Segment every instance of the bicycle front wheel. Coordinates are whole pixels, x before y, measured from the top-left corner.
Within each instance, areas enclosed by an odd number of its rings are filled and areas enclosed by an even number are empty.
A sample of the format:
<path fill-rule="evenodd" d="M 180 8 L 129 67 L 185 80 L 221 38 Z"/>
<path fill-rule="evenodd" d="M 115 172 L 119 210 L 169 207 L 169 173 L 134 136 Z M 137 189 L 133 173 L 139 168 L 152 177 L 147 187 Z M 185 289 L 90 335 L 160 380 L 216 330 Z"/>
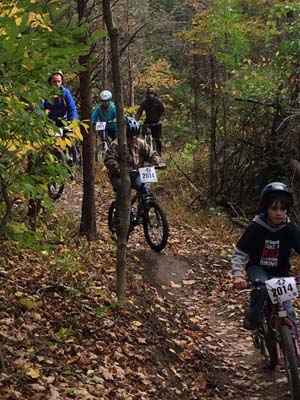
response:
<path fill-rule="evenodd" d="M 259 346 L 260 350 L 264 357 L 267 365 L 270 369 L 274 369 L 278 363 L 278 358 L 275 339 L 273 332 L 270 329 L 265 318 L 261 322 L 260 326 L 254 334 L 258 338 Z"/>
<path fill-rule="evenodd" d="M 97 146 L 96 153 L 96 161 L 103 161 L 105 157 L 108 147 L 106 142 L 102 142 Z"/>
<path fill-rule="evenodd" d="M 159 253 L 166 246 L 169 235 L 169 230 L 168 223 L 166 215 L 164 211 L 158 202 L 154 200 L 150 200 L 146 209 L 143 216 L 143 226 L 145 238 L 150 248 Z"/>
<path fill-rule="evenodd" d="M 58 185 L 54 182 L 48 185 L 48 194 L 50 198 L 54 201 L 58 200 L 62 195 L 64 190 L 64 184 Z"/>
<path fill-rule="evenodd" d="M 300 400 L 300 381 L 299 377 L 297 357 L 295 351 L 291 329 L 286 325 L 282 325 L 280 329 L 280 334 L 282 342 L 282 351 L 284 359 L 284 366 L 286 370 L 288 379 L 289 386 L 290 388 L 291 400 Z"/>

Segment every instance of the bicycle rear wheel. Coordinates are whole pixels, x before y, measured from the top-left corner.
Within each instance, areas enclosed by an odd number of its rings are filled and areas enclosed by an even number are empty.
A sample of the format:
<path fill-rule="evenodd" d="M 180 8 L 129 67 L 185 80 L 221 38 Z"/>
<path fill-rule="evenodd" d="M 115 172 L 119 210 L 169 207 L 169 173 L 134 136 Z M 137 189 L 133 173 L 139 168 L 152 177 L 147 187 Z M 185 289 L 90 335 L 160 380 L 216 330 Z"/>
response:
<path fill-rule="evenodd" d="M 284 366 L 287 373 L 288 381 L 290 389 L 291 400 L 300 400 L 300 381 L 298 369 L 298 363 L 297 359 L 291 331 L 290 327 L 286 325 L 282 325 L 280 329 L 280 333 L 282 344 L 282 351 L 284 359 Z"/>
<path fill-rule="evenodd" d="M 108 227 L 111 232 L 116 232 L 117 228 L 114 223 L 116 210 L 115 206 L 116 202 L 114 201 L 111 202 L 108 213 Z"/>
<path fill-rule="evenodd" d="M 164 249 L 167 243 L 169 235 L 169 230 L 168 223 L 166 215 L 164 211 L 158 202 L 154 200 L 149 200 L 148 204 L 144 212 L 143 219 L 143 226 L 145 238 L 150 248 L 157 252 L 159 252 Z"/>

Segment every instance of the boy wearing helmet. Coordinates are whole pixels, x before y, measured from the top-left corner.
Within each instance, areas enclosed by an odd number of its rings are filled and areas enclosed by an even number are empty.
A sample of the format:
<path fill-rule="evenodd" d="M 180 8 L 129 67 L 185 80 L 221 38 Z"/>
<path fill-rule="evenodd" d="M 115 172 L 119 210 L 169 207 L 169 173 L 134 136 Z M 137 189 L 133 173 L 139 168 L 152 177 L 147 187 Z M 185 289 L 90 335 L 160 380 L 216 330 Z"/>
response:
<path fill-rule="evenodd" d="M 76 105 L 72 95 L 69 89 L 64 86 L 64 75 L 62 71 L 58 71 L 53 73 L 52 73 L 48 79 L 48 82 L 56 92 L 51 100 L 47 99 L 43 101 L 42 106 L 48 113 L 49 118 L 55 122 L 56 126 L 61 127 L 65 126 L 63 121 L 71 122 L 78 119 L 78 115 Z M 80 164 L 80 153 L 75 143 L 71 144 L 71 151 L 76 163 Z"/>
<path fill-rule="evenodd" d="M 246 271 L 247 279 L 253 282 L 258 281 L 263 282 L 273 277 L 289 276 L 290 272 L 290 256 L 292 248 L 300 255 L 300 230 L 295 224 L 291 223 L 288 214 L 292 205 L 292 192 L 286 185 L 280 182 L 272 182 L 264 187 L 260 196 L 260 203 L 261 213 L 255 216 L 252 222 L 246 229 L 237 243 L 232 258 L 233 283 L 234 287 L 240 290 L 247 287 L 247 281 L 244 274 Z M 250 303 L 245 315 L 243 326 L 246 329 L 251 330 L 255 329 L 265 301 L 265 290 L 253 290 L 250 296 Z M 291 301 L 285 303 L 285 306 L 292 320 L 296 323 L 296 317 Z"/>
<path fill-rule="evenodd" d="M 92 114 L 92 123 L 95 124 L 99 121 L 102 122 L 106 122 L 106 133 L 112 140 L 116 139 L 118 135 L 116 117 L 116 107 L 112 100 L 112 94 L 109 90 L 105 90 L 100 93 L 100 103 L 94 110 Z"/>
<path fill-rule="evenodd" d="M 77 109 L 75 102 L 69 89 L 64 86 L 64 76 L 62 71 L 56 71 L 48 78 L 48 82 L 57 92 L 51 100 L 46 99 L 43 103 L 43 108 L 48 111 L 48 117 L 54 121 L 56 125 L 61 127 L 64 125 L 62 119 L 70 122 L 78 119 Z"/>
<path fill-rule="evenodd" d="M 161 159 L 157 152 L 151 150 L 148 144 L 142 139 L 138 138 L 139 132 L 139 124 L 133 117 L 127 117 L 125 121 L 126 125 L 126 131 L 128 151 L 128 164 L 129 170 L 135 170 L 144 166 L 145 163 L 149 163 L 161 167 L 165 167 L 165 163 Z M 111 144 L 105 156 L 104 163 L 108 170 L 108 174 L 111 181 L 112 185 L 116 192 L 116 207 L 117 213 L 119 212 L 121 203 L 121 183 L 118 144 L 118 138 L 111 143 Z M 131 187 L 136 190 L 140 190 L 143 186 L 139 174 L 130 174 L 131 183 Z"/>

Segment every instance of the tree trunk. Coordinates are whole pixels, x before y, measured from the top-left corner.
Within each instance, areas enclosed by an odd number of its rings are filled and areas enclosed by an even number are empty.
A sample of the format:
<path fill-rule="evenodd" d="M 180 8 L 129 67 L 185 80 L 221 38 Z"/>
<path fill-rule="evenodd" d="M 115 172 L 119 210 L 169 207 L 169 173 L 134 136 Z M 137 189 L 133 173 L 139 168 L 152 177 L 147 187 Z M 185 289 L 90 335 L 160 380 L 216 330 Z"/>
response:
<path fill-rule="evenodd" d="M 213 198 L 216 193 L 215 187 L 217 186 L 215 169 L 216 169 L 216 105 L 215 82 L 215 64 L 214 57 L 212 53 L 210 53 L 210 95 L 211 105 L 210 128 L 210 142 L 209 161 L 210 169 L 209 174 L 209 178 L 210 192 Z"/>
<path fill-rule="evenodd" d="M 199 139 L 201 134 L 200 123 L 201 120 L 200 115 L 200 78 L 199 80 L 200 74 L 199 75 L 200 65 L 200 59 L 199 55 L 195 54 L 194 53 L 193 60 L 193 72 L 192 83 L 192 87 L 194 94 L 194 117 L 193 119 L 196 135 Z"/>
<path fill-rule="evenodd" d="M 124 112 L 122 88 L 120 73 L 119 51 L 118 44 L 118 32 L 113 24 L 110 4 L 110 0 L 103 0 L 103 12 L 110 39 L 111 56 L 111 60 L 115 99 L 117 111 L 118 133 L 120 167 L 121 183 L 121 225 L 118 233 L 117 246 L 117 269 L 117 296 L 119 300 L 123 300 L 125 297 L 126 283 L 126 259 L 127 237 L 129 226 L 131 204 L 130 201 L 131 186 L 128 172 L 127 155 L 127 144 L 124 123 Z"/>
<path fill-rule="evenodd" d="M 108 80 L 108 39 L 106 35 L 103 39 L 103 67 L 102 84 L 102 88 L 103 90 L 107 90 Z M 103 16 L 103 27 L 105 27 L 105 20 Z"/>
<path fill-rule="evenodd" d="M 83 195 L 81 221 L 80 228 L 80 232 L 88 237 L 88 239 L 92 241 L 96 239 L 96 221 L 95 198 L 95 189 L 94 185 L 95 175 L 95 160 L 94 156 L 95 142 L 95 137 L 91 129 L 88 135 L 82 126 L 83 141 L 82 146 L 83 176 Z M 80 72 L 80 106 L 81 120 L 90 121 L 92 108 L 91 91 L 91 82 L 90 59 L 89 55 L 79 56 L 79 64 L 85 67 L 85 70 Z M 79 24 L 87 17 L 87 0 L 77 0 Z M 87 44 L 87 36 L 82 39 Z"/>

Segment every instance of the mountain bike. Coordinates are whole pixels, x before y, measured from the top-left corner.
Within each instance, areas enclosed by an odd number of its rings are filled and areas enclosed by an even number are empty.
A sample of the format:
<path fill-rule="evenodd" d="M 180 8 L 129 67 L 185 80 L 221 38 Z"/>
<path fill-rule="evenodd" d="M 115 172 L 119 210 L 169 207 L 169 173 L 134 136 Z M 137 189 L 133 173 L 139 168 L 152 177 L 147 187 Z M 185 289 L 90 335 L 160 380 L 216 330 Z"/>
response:
<path fill-rule="evenodd" d="M 105 157 L 106 153 L 111 142 L 111 141 L 109 137 L 106 132 L 106 122 L 98 121 L 96 124 L 95 128 L 96 132 L 96 140 L 97 144 L 96 145 L 96 151 L 95 158 L 96 162 L 99 161 L 103 161 Z"/>
<path fill-rule="evenodd" d="M 152 152 L 157 150 L 155 141 L 153 138 L 152 134 L 151 127 L 158 125 L 160 125 L 160 123 L 151 123 L 149 124 L 140 124 L 139 129 L 140 127 L 140 132 L 144 138 L 144 139 L 149 146 Z"/>
<path fill-rule="evenodd" d="M 166 214 L 162 207 L 158 201 L 148 188 L 144 181 L 139 191 L 136 191 L 131 200 L 130 227 L 129 225 L 128 239 L 131 232 L 139 225 L 143 225 L 144 236 L 150 248 L 157 252 L 159 252 L 164 249 L 167 243 L 169 235 L 169 228 Z M 113 201 L 110 205 L 108 213 L 108 225 L 109 229 L 113 234 L 117 233 L 120 221 L 119 222 L 119 217 L 116 212 L 115 201 Z M 139 174 L 139 171 L 133 169 L 132 174 Z"/>
<path fill-rule="evenodd" d="M 72 180 L 74 179 L 73 172 L 73 167 L 76 165 L 80 165 L 81 161 L 79 152 L 74 149 L 73 145 L 65 148 L 65 150 L 59 150 L 55 148 L 51 149 L 51 154 L 55 157 L 56 161 L 56 165 L 62 164 L 68 166 L 68 173 Z M 57 179 L 53 179 L 48 185 L 48 194 L 50 198 L 54 201 L 58 200 L 62 196 L 64 189 L 65 185 L 64 180 L 60 181 L 59 177 L 60 175 L 59 171 L 57 171 Z M 59 128 L 59 132 L 55 133 L 55 137 L 60 137 L 64 138 L 68 136 L 68 132 L 73 132 L 66 127 L 62 127 L 64 128 Z"/>
<path fill-rule="evenodd" d="M 262 317 L 259 321 L 252 335 L 254 345 L 261 353 L 264 356 L 267 367 L 273 369 L 277 366 L 285 369 L 287 375 L 290 392 L 290 400 L 300 400 L 300 381 L 298 367 L 300 364 L 300 355 L 298 334 L 296 325 L 294 324 L 285 308 L 285 302 L 298 296 L 298 292 L 295 278 L 291 277 L 284 277 L 280 278 L 273 278 L 264 282 L 253 282 L 250 289 L 246 289 L 241 291 L 263 290 L 267 291 Z"/>
<path fill-rule="evenodd" d="M 69 139 L 70 146 L 67 146 L 63 151 L 53 146 L 49 151 L 49 147 L 43 154 L 31 154 L 28 159 L 27 172 L 32 178 L 35 191 L 31 198 L 29 200 L 28 215 L 30 218 L 30 225 L 35 228 L 39 212 L 43 208 L 42 204 L 44 199 L 46 185 L 47 189 L 46 193 L 52 201 L 55 201 L 62 197 L 65 185 L 65 180 L 69 178 L 74 179 L 73 167 L 76 165 L 80 165 L 80 159 L 78 159 L 78 152 L 74 152 L 72 146 L 72 140 Z M 54 133 L 54 138 L 65 138 L 70 130 L 66 127 L 59 128 L 59 131 Z"/>

